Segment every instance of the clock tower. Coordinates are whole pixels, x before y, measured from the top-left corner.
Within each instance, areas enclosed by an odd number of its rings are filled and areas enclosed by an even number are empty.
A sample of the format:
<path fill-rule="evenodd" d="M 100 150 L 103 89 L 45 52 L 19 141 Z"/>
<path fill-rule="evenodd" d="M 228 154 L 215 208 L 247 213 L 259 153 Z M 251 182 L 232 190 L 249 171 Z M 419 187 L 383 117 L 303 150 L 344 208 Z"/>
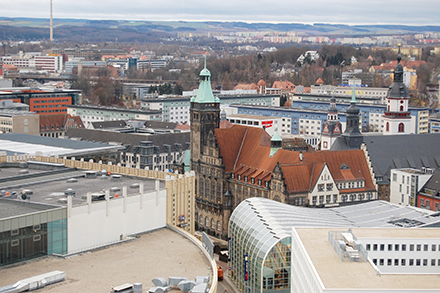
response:
<path fill-rule="evenodd" d="M 401 63 L 400 44 L 399 45 L 399 52 L 397 58 L 397 64 L 394 69 L 394 78 L 393 82 L 389 88 L 386 99 L 387 103 L 387 108 L 384 114 L 384 135 L 406 134 L 410 134 L 411 117 L 408 108 L 410 98 L 408 89 L 403 82 L 403 67 Z"/>
<path fill-rule="evenodd" d="M 208 137 L 210 133 L 214 134 L 214 129 L 219 128 L 220 116 L 220 100 L 216 97 L 214 97 L 211 86 L 211 76 L 210 72 L 206 67 L 206 54 L 205 56 L 204 68 L 200 73 L 200 85 L 196 96 L 191 98 L 190 103 L 191 147 L 191 156 L 190 169 L 196 171 L 196 173 L 201 172 L 198 169 L 199 161 L 208 142 Z"/>

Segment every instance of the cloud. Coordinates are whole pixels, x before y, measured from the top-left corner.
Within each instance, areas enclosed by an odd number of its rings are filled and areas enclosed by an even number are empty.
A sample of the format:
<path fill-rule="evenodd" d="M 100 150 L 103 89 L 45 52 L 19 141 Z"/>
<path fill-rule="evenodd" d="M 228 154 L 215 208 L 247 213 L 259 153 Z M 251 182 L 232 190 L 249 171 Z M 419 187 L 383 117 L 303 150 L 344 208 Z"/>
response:
<path fill-rule="evenodd" d="M 110 19 L 125 20 L 174 20 L 197 21 L 235 21 L 258 22 L 288 22 L 317 23 L 315 22 L 354 24 L 375 24 L 379 23 L 400 24 L 439 25 L 440 6 L 437 0 L 410 1 L 406 0 L 397 1 L 393 0 L 382 1 L 374 0 L 369 1 L 327 0 L 314 0 L 310 1 L 286 0 L 271 1 L 267 0 L 244 0 L 236 1 L 228 0 L 218 1 L 184 0 L 180 1 L 172 0 L 153 1 L 137 0 L 128 1 L 104 0 L 79 0 L 73 1 L 53 0 L 54 18 Z M 49 18 L 49 0 L 43 2 L 35 0 L 3 0 L 0 16 L 7 17 L 26 17 Z"/>

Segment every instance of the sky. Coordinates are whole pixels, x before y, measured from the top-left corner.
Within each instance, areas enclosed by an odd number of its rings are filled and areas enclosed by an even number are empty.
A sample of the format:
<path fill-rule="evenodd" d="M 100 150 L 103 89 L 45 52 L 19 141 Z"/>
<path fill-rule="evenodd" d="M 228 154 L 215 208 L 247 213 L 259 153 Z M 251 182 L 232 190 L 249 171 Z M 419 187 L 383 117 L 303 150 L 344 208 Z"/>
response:
<path fill-rule="evenodd" d="M 366 0 L 362 1 L 350 0 L 219 0 L 133 0 L 126 1 L 113 0 L 53 0 L 53 8 L 54 18 L 99 19 L 155 21 L 174 21 L 241 21 L 254 23 L 259 22 L 282 23 L 318 23 L 359 24 L 395 24 L 418 25 L 440 25 L 440 0 Z M 16 17 L 49 18 L 50 14 L 50 0 L 1 0 L 0 11 L 0 17 Z"/>

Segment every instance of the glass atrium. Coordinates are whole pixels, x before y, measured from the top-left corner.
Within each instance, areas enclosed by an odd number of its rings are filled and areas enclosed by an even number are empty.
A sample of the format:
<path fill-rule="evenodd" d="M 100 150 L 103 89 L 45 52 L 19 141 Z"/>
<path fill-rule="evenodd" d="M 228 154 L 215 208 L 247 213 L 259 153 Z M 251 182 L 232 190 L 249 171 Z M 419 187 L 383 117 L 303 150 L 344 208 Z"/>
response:
<path fill-rule="evenodd" d="M 382 201 L 372 201 L 359 204 L 323 209 L 299 207 L 281 203 L 260 197 L 255 197 L 244 200 L 234 209 L 229 222 L 229 258 L 230 276 L 240 290 L 246 293 L 251 292 L 290 292 L 291 284 L 291 269 L 295 264 L 291 264 L 291 245 L 292 227 L 345 227 L 397 227 L 394 223 L 389 221 L 390 218 L 399 218 L 404 217 L 413 220 L 419 220 L 423 225 L 438 221 L 438 217 L 423 215 L 423 210 L 418 210 L 408 207 L 401 206 Z"/>

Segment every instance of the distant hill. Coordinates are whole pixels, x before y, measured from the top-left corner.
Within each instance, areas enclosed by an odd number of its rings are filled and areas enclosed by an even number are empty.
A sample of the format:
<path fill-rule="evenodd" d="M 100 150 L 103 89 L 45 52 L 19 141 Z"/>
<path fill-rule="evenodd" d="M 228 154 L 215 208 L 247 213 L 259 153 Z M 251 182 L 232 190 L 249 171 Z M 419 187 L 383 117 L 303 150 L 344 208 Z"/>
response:
<path fill-rule="evenodd" d="M 161 38 L 183 32 L 201 33 L 208 32 L 226 32 L 277 31 L 282 32 L 293 31 L 309 35 L 332 36 L 362 36 L 392 34 L 404 34 L 430 32 L 440 32 L 440 26 L 417 26 L 395 25 L 352 25 L 317 23 L 313 24 L 291 23 L 256 23 L 234 22 L 196 22 L 174 21 L 129 21 L 107 20 L 67 19 L 54 19 L 54 36 L 59 41 L 110 41 L 117 38 L 121 42 L 137 40 L 139 42 L 155 42 Z M 40 40 L 48 37 L 49 25 L 49 19 L 31 18 L 14 18 L 0 17 L 0 39 L 13 40 Z"/>

